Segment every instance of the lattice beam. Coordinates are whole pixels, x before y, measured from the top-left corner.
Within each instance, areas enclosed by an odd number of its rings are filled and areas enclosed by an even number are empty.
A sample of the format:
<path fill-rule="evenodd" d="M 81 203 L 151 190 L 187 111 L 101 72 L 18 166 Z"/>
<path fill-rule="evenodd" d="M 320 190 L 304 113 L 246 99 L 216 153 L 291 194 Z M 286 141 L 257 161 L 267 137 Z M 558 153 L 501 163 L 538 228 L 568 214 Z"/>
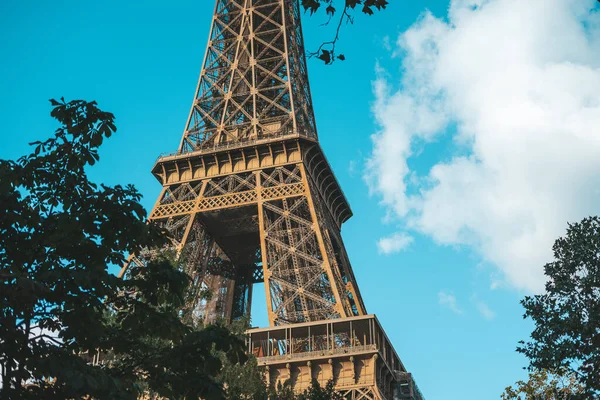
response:
<path fill-rule="evenodd" d="M 194 100 L 179 149 L 181 153 L 268 138 L 276 138 L 297 134 L 308 137 L 317 137 L 307 75 L 298 1 L 286 0 L 217 0 L 207 48 Z"/>
<path fill-rule="evenodd" d="M 265 286 L 270 325 L 279 325 L 365 314 L 364 305 L 354 300 L 358 295 L 353 292 L 355 282 L 348 280 L 347 266 L 339 256 L 339 243 L 330 238 L 340 235 L 335 224 L 330 224 L 325 216 L 329 214 L 312 183 L 304 164 L 300 163 L 285 166 L 223 175 L 194 181 L 166 185 L 150 216 L 150 220 L 162 224 L 172 235 L 173 247 L 184 260 L 186 271 L 194 282 L 187 313 L 195 321 L 206 321 L 222 318 L 229 320 L 242 316 L 248 316 L 252 287 L 259 271 Z M 201 296 L 207 291 L 219 293 L 209 301 L 204 301 Z"/>
<path fill-rule="evenodd" d="M 148 219 L 164 226 L 172 235 L 172 246 L 194 283 L 186 313 L 197 322 L 220 318 L 228 320 L 249 314 L 252 285 L 257 279 L 259 270 L 265 286 L 270 325 L 276 325 L 360 315 L 366 313 L 339 234 L 341 223 L 351 215 L 347 202 L 318 144 L 307 74 L 300 20 L 300 8 L 298 0 L 216 0 L 208 44 L 197 89 L 178 154 L 159 159 L 152 172 L 163 182 L 163 190 Z M 203 299 L 203 291 L 218 293 L 209 300 Z M 131 262 L 141 262 L 135 256 Z"/>

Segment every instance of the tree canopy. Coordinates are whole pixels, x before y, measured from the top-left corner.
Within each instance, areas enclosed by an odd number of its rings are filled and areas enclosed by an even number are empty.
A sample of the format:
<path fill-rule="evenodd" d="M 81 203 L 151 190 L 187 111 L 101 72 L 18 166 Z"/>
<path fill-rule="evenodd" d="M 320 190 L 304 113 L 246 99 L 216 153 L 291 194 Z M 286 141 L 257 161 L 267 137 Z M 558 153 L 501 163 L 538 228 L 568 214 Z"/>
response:
<path fill-rule="evenodd" d="M 518 350 L 529 358 L 531 369 L 570 370 L 583 385 L 585 393 L 583 398 L 590 399 L 600 397 L 600 217 L 589 217 L 580 222 L 569 225 L 566 236 L 557 239 L 553 247 L 555 260 L 545 265 L 544 269 L 548 280 L 545 286 L 545 293 L 526 297 L 521 301 L 525 311 L 524 318 L 531 318 L 536 325 L 529 342 L 522 342 Z"/>
<path fill-rule="evenodd" d="M 52 115 L 59 123 L 55 136 L 45 141 L 32 143 L 34 152 L 16 160 L 0 160 L 0 368 L 2 381 L 0 397 L 10 399 L 84 399 L 136 399 L 142 393 L 153 398 L 188 399 L 221 399 L 320 400 L 337 398 L 332 381 L 322 388 L 316 380 L 304 393 L 295 394 L 290 386 L 268 387 L 255 359 L 245 357 L 242 336 L 247 325 L 242 320 L 232 326 L 191 326 L 180 314 L 190 282 L 180 265 L 184 263 L 168 250 L 168 233 L 146 221 L 146 212 L 139 202 L 141 197 L 134 187 L 96 185 L 87 178 L 86 169 L 99 161 L 98 147 L 116 131 L 113 115 L 98 108 L 96 103 L 79 100 L 69 102 L 52 100 Z M 138 254 L 138 263 L 131 263 L 123 280 L 109 272 L 109 267 L 125 264 L 129 254 Z"/>
<path fill-rule="evenodd" d="M 553 372 L 546 370 L 540 370 L 536 369 L 530 373 L 527 381 L 518 381 L 514 387 L 509 386 L 501 396 L 501 400 L 570 400 L 581 399 L 584 392 L 584 389 L 574 373 L 564 370 Z"/>
<path fill-rule="evenodd" d="M 88 395 L 100 399 L 133 399 L 146 389 L 167 397 L 224 398 L 223 389 L 217 378 L 222 363 L 217 351 L 223 352 L 231 362 L 245 361 L 241 339 L 223 327 L 194 327 L 179 320 L 177 311 L 189 283 L 186 275 L 164 256 L 150 258 L 144 267 L 132 267 L 127 278 L 122 280 L 109 272 L 109 266 L 123 265 L 128 254 L 140 252 L 144 248 L 161 248 L 167 240 L 167 233 L 146 222 L 146 213 L 140 202 L 140 195 L 133 186 L 96 185 L 87 178 L 86 169 L 99 160 L 98 147 L 116 131 L 113 114 L 100 110 L 95 102 L 52 100 L 51 116 L 60 123 L 53 137 L 45 141 L 32 143 L 34 152 L 17 160 L 0 160 L 0 370 L 2 381 L 0 397 L 13 399 L 38 398 L 50 399 L 81 398 Z M 99 352 L 109 361 L 102 364 L 89 363 L 82 355 L 88 354 L 90 358 Z"/>

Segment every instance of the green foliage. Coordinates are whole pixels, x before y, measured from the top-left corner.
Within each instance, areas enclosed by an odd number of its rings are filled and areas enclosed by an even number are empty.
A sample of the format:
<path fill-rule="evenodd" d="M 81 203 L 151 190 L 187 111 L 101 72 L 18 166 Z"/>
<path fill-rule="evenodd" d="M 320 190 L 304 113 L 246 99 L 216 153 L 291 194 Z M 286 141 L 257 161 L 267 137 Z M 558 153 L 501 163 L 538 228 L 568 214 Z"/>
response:
<path fill-rule="evenodd" d="M 326 64 L 332 64 L 336 59 L 344 61 L 346 57 L 342 54 L 336 54 L 336 45 L 339 39 L 341 27 L 343 23 L 350 24 L 354 24 L 354 13 L 357 9 L 364 14 L 371 16 L 377 11 L 381 11 L 385 9 L 389 3 L 387 0 L 337 0 L 301 0 L 301 5 L 305 11 L 310 13 L 311 16 L 323 11 L 328 19 L 324 25 L 328 25 L 337 16 L 335 35 L 333 39 L 322 43 L 315 51 L 307 53 L 309 57 L 316 57 Z M 341 7 L 335 8 L 335 4 L 339 5 L 341 2 Z"/>
<path fill-rule="evenodd" d="M 171 263 L 159 258 L 144 267 L 132 267 L 125 290 L 136 295 L 116 297 L 115 306 L 118 311 L 115 315 L 114 324 L 118 338 L 118 345 L 113 345 L 114 361 L 111 366 L 122 377 L 126 377 L 129 382 L 141 381 L 145 390 L 171 399 L 186 398 L 223 399 L 225 395 L 222 383 L 218 378 L 224 361 L 231 363 L 242 363 L 246 360 L 242 340 L 225 327 L 216 325 L 196 328 L 185 324 L 179 317 L 179 311 L 185 299 L 185 292 L 189 283 L 186 277 L 173 267 Z"/>
<path fill-rule="evenodd" d="M 313 379 L 310 387 L 303 393 L 298 396 L 296 400 L 341 400 L 344 398 L 339 393 L 334 392 L 334 384 L 332 380 L 328 381 L 325 387 L 321 387 L 319 383 L 316 379 Z"/>
<path fill-rule="evenodd" d="M 226 399 L 231 400 L 245 399 L 252 400 L 342 400 L 343 396 L 335 392 L 333 380 L 328 381 L 325 387 L 322 387 L 317 380 L 313 379 L 309 388 L 299 394 L 295 393 L 289 380 L 283 384 L 279 383 L 276 387 L 267 387 L 265 381 L 265 376 L 262 370 L 258 366 L 256 358 L 250 357 L 246 363 L 232 363 L 223 358 L 223 366 L 219 378 L 226 389 Z"/>
<path fill-rule="evenodd" d="M 587 399 L 587 397 L 582 397 L 584 393 L 584 389 L 574 373 L 564 370 L 557 372 L 550 372 L 546 370 L 535 370 L 530 373 L 528 382 L 518 381 L 514 387 L 507 387 L 501 397 L 502 400 L 566 400 Z"/>
<path fill-rule="evenodd" d="M 88 180 L 85 169 L 99 160 L 98 147 L 116 131 L 113 114 L 99 110 L 95 102 L 77 101 L 68 102 L 51 100 L 53 107 L 51 114 L 60 124 L 54 136 L 46 141 L 33 143 L 34 152 L 15 161 L 0 159 L 0 366 L 2 377 L 1 398 L 20 399 L 78 399 L 89 395 L 99 399 L 134 399 L 144 389 L 172 398 L 190 398 L 221 399 L 225 394 L 217 378 L 222 362 L 217 352 L 224 354 L 229 362 L 244 362 L 243 342 L 224 327 L 196 328 L 185 324 L 177 317 L 189 283 L 186 275 L 164 256 L 155 257 L 143 268 L 133 267 L 127 279 L 121 280 L 108 272 L 108 265 L 123 265 L 128 254 L 139 252 L 143 248 L 160 248 L 167 240 L 166 233 L 145 221 L 146 213 L 139 202 L 140 194 L 132 187 L 97 185 Z M 89 365 L 80 354 L 104 354 L 106 363 L 101 366 Z"/>
<path fill-rule="evenodd" d="M 271 400 L 342 400 L 344 396 L 334 391 L 334 383 L 332 379 L 328 381 L 325 387 L 322 387 L 316 379 L 313 379 L 310 386 L 303 393 L 295 394 L 291 386 L 289 381 L 284 384 L 280 384 L 275 388 L 271 388 L 269 398 Z"/>
<path fill-rule="evenodd" d="M 232 400 L 244 399 L 253 400 L 267 400 L 269 395 L 267 386 L 265 384 L 265 378 L 263 373 L 258 367 L 256 358 L 251 357 L 244 363 L 232 363 L 225 357 L 222 358 L 223 366 L 219 375 L 219 379 L 225 388 L 226 398 Z"/>
<path fill-rule="evenodd" d="M 536 369 L 563 370 L 572 370 L 584 387 L 586 399 L 595 398 L 600 395 L 600 217 L 589 217 L 578 223 L 570 224 L 566 236 L 558 239 L 553 246 L 555 260 L 544 267 L 548 280 L 545 294 L 525 297 L 521 302 L 526 311 L 524 317 L 533 319 L 535 328 L 531 335 L 531 341 L 527 343 L 522 342 L 518 350 L 529 358 L 531 368 Z"/>
<path fill-rule="evenodd" d="M 269 400 L 296 400 L 298 396 L 297 396 L 292 387 L 291 382 L 287 381 L 286 380 L 285 384 L 279 383 L 277 387 L 273 387 L 269 388 L 270 395 L 269 396 Z"/>

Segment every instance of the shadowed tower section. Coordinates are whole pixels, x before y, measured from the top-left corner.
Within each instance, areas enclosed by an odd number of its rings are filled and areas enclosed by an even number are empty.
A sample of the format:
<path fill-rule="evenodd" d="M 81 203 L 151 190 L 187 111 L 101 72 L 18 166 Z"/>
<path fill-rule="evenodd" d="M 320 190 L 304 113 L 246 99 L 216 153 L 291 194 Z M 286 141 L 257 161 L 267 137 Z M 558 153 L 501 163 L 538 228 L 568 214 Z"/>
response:
<path fill-rule="evenodd" d="M 221 320 L 227 322 L 249 317 L 253 284 L 264 282 L 270 327 L 255 334 L 249 332 L 248 350 L 257 356 L 272 385 L 290 379 L 297 390 L 303 390 L 313 377 L 323 384 L 332 377 L 347 399 L 392 399 L 400 379 L 397 373 L 407 373 L 373 316 L 367 315 L 340 233 L 342 224 L 353 215 L 349 205 L 319 145 L 308 81 L 298 0 L 217 0 L 200 78 L 178 152 L 158 159 L 151 171 L 164 187 L 148 219 L 164 226 L 172 234 L 172 246 L 193 283 L 182 314 L 200 325 Z M 296 362 L 309 367 L 302 380 L 298 380 Z M 144 264 L 144 255 L 140 254 L 131 261 Z M 327 321 L 343 321 L 343 327 Z"/>

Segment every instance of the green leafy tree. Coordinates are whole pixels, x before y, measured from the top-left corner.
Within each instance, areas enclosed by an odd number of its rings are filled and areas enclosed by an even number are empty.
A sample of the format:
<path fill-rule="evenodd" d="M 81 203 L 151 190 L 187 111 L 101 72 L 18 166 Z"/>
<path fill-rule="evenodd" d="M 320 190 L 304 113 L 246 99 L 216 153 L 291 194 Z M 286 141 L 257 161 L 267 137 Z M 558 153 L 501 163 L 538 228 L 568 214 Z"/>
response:
<path fill-rule="evenodd" d="M 323 388 L 319 383 L 317 379 L 313 379 L 310 386 L 303 392 L 299 394 L 295 393 L 289 381 L 287 381 L 283 384 L 279 383 L 277 387 L 271 387 L 269 398 L 271 400 L 342 400 L 343 396 L 334 390 L 334 380 L 329 380 Z"/>
<path fill-rule="evenodd" d="M 145 221 L 146 213 L 140 203 L 140 194 L 132 187 L 96 185 L 87 178 L 86 169 L 99 160 L 98 147 L 116 131 L 113 114 L 99 110 L 95 102 L 51 100 L 53 107 L 51 114 L 59 123 L 54 136 L 46 141 L 33 143 L 34 152 L 15 161 L 0 159 L 0 370 L 2 382 L 0 397 L 8 399 L 76 399 L 88 396 L 99 399 L 135 399 L 141 391 L 148 390 L 170 398 L 224 398 L 224 391 L 217 377 L 221 367 L 220 351 L 233 362 L 244 360 L 242 341 L 223 327 L 198 328 L 184 324 L 178 317 L 178 307 L 182 304 L 189 281 L 164 255 L 149 259 L 144 267 L 133 267 L 126 279 L 119 279 L 107 271 L 110 265 L 123 265 L 128 254 L 141 252 L 143 248 L 161 248 L 167 240 L 166 233 Z M 82 354 L 94 355 L 100 352 L 105 358 L 105 363 L 97 366 L 87 362 Z"/>
<path fill-rule="evenodd" d="M 564 370 L 556 372 L 550 372 L 546 370 L 535 370 L 530 373 L 527 381 L 518 381 L 514 387 L 507 387 L 501 397 L 502 400 L 570 400 L 583 399 L 584 389 L 578 380 L 576 375 L 568 370 Z"/>
<path fill-rule="evenodd" d="M 219 375 L 219 379 L 225 388 L 225 394 L 227 399 L 232 400 L 267 400 L 269 397 L 268 389 L 265 383 L 265 377 L 263 371 L 258 367 L 256 357 L 251 357 L 245 362 L 237 362 L 233 363 L 224 357 L 222 360 L 223 366 Z"/>
<path fill-rule="evenodd" d="M 222 362 L 222 366 L 217 379 L 223 385 L 225 392 L 225 397 L 230 400 L 268 400 L 268 389 L 266 385 L 264 372 L 260 369 L 254 356 L 250 356 L 245 360 L 232 360 L 225 352 L 220 352 L 219 355 Z M 243 338 L 247 329 L 249 329 L 250 324 L 248 319 L 243 318 L 234 321 L 230 324 L 229 329 L 234 335 Z"/>
<path fill-rule="evenodd" d="M 555 260 L 544 267 L 548 280 L 545 286 L 546 290 L 543 294 L 525 297 L 522 301 L 525 311 L 524 317 L 533 319 L 535 328 L 531 335 L 531 341 L 522 343 L 518 350 L 530 359 L 530 369 L 569 370 L 573 372 L 584 386 L 586 399 L 595 398 L 600 395 L 600 217 L 589 217 L 578 223 L 570 224 L 566 236 L 558 239 L 553 246 Z"/>
<path fill-rule="evenodd" d="M 111 367 L 119 377 L 125 377 L 127 381 L 139 386 L 138 392 L 152 393 L 164 398 L 174 399 L 226 399 L 226 390 L 219 376 L 223 368 L 223 363 L 243 365 L 246 360 L 242 337 L 221 325 L 202 327 L 187 326 L 181 318 L 181 309 L 185 302 L 187 289 L 191 283 L 173 264 L 172 259 L 160 256 L 143 266 L 133 266 L 124 285 L 126 292 L 133 296 L 117 296 L 114 303 L 116 311 L 114 319 L 115 335 L 110 352 L 113 357 Z"/>
<path fill-rule="evenodd" d="M 286 381 L 283 385 L 280 381 L 276 387 L 270 387 L 269 389 L 270 393 L 269 400 L 295 400 L 299 397 L 294 391 L 290 381 Z"/>
<path fill-rule="evenodd" d="M 328 381 L 324 388 L 322 387 L 317 380 L 313 379 L 310 386 L 303 392 L 298 394 L 295 392 L 290 381 L 284 383 L 280 383 L 276 386 L 267 387 L 264 372 L 259 368 L 256 358 L 251 357 L 244 363 L 233 363 L 223 360 L 223 367 L 221 371 L 220 378 L 224 385 L 227 399 L 232 400 L 244 399 L 253 400 L 342 400 L 343 396 L 334 390 L 334 384 L 332 380 Z"/>
<path fill-rule="evenodd" d="M 312 379 L 311 386 L 303 393 L 296 398 L 299 400 L 342 400 L 344 396 L 334 391 L 334 383 L 332 379 L 328 381 L 325 387 L 322 387 L 316 379 Z"/>

